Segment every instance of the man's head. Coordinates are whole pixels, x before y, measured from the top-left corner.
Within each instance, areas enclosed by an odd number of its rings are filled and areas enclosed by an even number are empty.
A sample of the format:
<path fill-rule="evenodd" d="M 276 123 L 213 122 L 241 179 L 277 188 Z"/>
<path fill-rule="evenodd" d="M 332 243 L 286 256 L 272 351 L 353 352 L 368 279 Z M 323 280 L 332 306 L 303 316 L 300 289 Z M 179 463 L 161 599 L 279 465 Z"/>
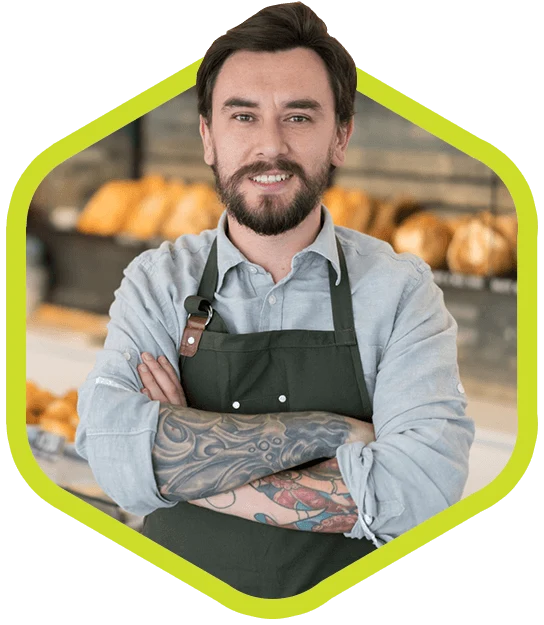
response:
<path fill-rule="evenodd" d="M 325 24 L 302 2 L 266 8 L 216 40 L 205 55 L 197 76 L 197 91 L 205 160 L 213 168 L 219 193 L 229 212 L 238 222 L 263 235 L 277 235 L 297 226 L 318 206 L 333 169 L 342 164 L 353 125 L 353 112 L 356 84 L 356 72 L 353 60 L 337 40 L 328 35 Z"/>

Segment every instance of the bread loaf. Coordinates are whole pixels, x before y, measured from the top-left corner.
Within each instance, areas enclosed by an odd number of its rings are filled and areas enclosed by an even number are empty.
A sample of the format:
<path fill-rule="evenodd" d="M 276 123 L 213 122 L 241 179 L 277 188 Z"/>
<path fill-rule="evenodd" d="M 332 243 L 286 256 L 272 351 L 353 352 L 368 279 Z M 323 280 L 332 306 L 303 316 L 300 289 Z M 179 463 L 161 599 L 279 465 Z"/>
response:
<path fill-rule="evenodd" d="M 43 417 L 40 420 L 40 428 L 45 431 L 65 437 L 69 443 L 75 442 L 75 430 L 69 422 L 53 418 Z"/>
<path fill-rule="evenodd" d="M 218 220 L 223 208 L 214 190 L 206 184 L 196 183 L 188 187 L 186 191 L 176 203 L 171 212 L 169 217 L 162 226 L 161 233 L 166 239 L 175 239 L 182 234 L 198 234 L 204 230 L 216 227 Z"/>
<path fill-rule="evenodd" d="M 434 269 L 439 269 L 445 267 L 447 249 L 452 237 L 450 229 L 443 221 L 433 214 L 425 212 L 420 212 L 406 219 L 395 231 L 392 237 L 392 244 L 395 250 L 400 253 L 407 252 L 417 255 Z"/>
<path fill-rule="evenodd" d="M 368 230 L 368 234 L 376 238 L 380 239 L 389 243 L 396 228 L 396 222 L 397 208 L 392 202 L 388 202 L 377 200 L 376 207 L 374 214 L 374 218 Z"/>
<path fill-rule="evenodd" d="M 323 203 L 329 211 L 335 225 L 341 226 L 362 232 L 366 231 L 371 220 L 373 209 L 373 205 L 372 201 L 364 191 L 357 189 L 347 189 L 337 186 L 333 186 L 325 192 L 323 199 Z"/>
<path fill-rule="evenodd" d="M 447 225 L 450 230 L 452 237 L 459 227 L 467 224 L 470 220 L 474 218 L 474 214 L 469 214 L 467 215 L 460 215 L 453 217 L 448 217 L 444 219 L 444 223 Z"/>
<path fill-rule="evenodd" d="M 119 233 L 123 228 L 131 213 L 136 207 L 143 194 L 143 189 L 139 181 L 121 180 L 115 180 L 105 184 L 91 197 L 80 216 L 76 227 L 82 233 L 106 236 L 110 236 Z"/>
<path fill-rule="evenodd" d="M 325 191 L 322 202 L 329 211 L 335 225 L 347 227 L 345 226 L 349 220 L 349 207 L 346 197 L 346 193 L 344 189 L 338 186 L 334 186 Z"/>
<path fill-rule="evenodd" d="M 504 235 L 496 229 L 492 217 L 489 213 L 483 213 L 471 219 L 465 224 L 458 227 L 453 237 L 447 252 L 447 262 L 449 269 L 453 272 L 483 276 L 501 275 L 510 271 L 515 267 L 515 257 L 511 245 Z"/>
<path fill-rule="evenodd" d="M 511 246 L 515 258 L 517 259 L 517 245 L 518 225 L 517 214 L 507 214 L 505 215 L 498 215 L 495 219 L 495 228 L 507 239 Z"/>
<path fill-rule="evenodd" d="M 26 420 L 27 424 L 38 425 L 43 430 L 63 436 L 70 442 L 74 442 L 76 430 L 79 420 L 77 413 L 77 389 L 71 389 L 61 398 L 57 397 L 48 391 L 40 388 L 32 381 L 27 380 L 27 413 Z"/>
<path fill-rule="evenodd" d="M 172 209 L 173 203 L 173 195 L 171 190 L 167 185 L 143 197 L 138 203 L 135 209 L 131 214 L 123 230 L 123 234 L 127 234 L 139 239 L 145 240 L 157 235 Z"/>
<path fill-rule="evenodd" d="M 415 212 L 420 210 L 420 206 L 411 196 L 399 195 L 387 201 L 377 200 L 373 219 L 368 230 L 368 234 L 385 241 L 391 243 L 393 234 L 399 224 L 405 219 Z"/>

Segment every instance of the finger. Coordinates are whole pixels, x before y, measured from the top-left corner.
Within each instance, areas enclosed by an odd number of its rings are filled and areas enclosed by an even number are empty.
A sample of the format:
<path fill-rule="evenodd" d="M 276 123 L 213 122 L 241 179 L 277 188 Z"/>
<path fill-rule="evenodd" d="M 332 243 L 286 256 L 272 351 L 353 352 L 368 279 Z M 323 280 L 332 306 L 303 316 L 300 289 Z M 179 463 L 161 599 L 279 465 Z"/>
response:
<path fill-rule="evenodd" d="M 142 388 L 140 392 L 145 395 L 150 399 L 151 399 L 151 397 L 149 392 L 146 388 Z"/>
<path fill-rule="evenodd" d="M 162 367 L 169 376 L 174 384 L 178 392 L 180 405 L 187 406 L 186 397 L 178 374 L 172 365 L 169 361 L 165 356 L 161 356 L 157 359 Z"/>
<path fill-rule="evenodd" d="M 173 366 L 165 356 L 161 355 L 158 359 L 159 363 L 163 369 L 168 375 L 174 384 L 180 384 L 179 378 Z"/>
<path fill-rule="evenodd" d="M 157 382 L 153 374 L 147 365 L 141 363 L 138 367 L 138 371 L 143 385 L 149 392 L 151 399 L 160 401 L 164 403 L 170 403 L 170 401 Z"/>
<path fill-rule="evenodd" d="M 179 383 L 176 385 L 168 374 L 159 363 L 150 353 L 145 352 L 141 355 L 144 361 L 144 366 L 148 367 L 154 379 L 154 383 L 159 387 L 169 403 L 179 404 L 181 399 L 181 394 L 179 390 Z M 149 389 L 148 383 L 144 383 L 144 386 Z"/>

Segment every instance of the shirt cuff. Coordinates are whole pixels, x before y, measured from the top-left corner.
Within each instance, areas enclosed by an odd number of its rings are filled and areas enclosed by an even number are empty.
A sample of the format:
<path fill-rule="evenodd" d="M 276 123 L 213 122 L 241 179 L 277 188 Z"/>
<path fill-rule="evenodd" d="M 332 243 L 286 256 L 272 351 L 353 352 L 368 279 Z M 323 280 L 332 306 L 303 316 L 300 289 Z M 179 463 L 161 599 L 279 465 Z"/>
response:
<path fill-rule="evenodd" d="M 341 475 L 357 507 L 358 519 L 352 530 L 344 535 L 349 538 L 361 539 L 365 538 L 369 540 L 378 548 L 386 543 L 376 536 L 370 527 L 375 517 L 370 510 L 365 510 L 365 492 L 368 479 L 373 460 L 372 450 L 361 442 L 343 444 L 337 450 L 336 455 Z"/>

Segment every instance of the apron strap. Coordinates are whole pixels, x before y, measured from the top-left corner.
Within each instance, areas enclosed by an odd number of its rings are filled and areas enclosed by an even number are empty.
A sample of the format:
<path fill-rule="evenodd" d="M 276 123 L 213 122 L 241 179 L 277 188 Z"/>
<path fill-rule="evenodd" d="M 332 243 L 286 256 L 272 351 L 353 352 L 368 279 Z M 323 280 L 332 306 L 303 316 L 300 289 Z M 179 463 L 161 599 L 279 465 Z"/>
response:
<path fill-rule="evenodd" d="M 213 301 L 218 282 L 217 250 L 217 238 L 215 238 L 212 244 L 199 286 L 198 293 L 197 295 L 211 303 Z"/>
<path fill-rule="evenodd" d="M 218 282 L 217 251 L 217 239 L 214 239 L 208 257 L 200 282 L 197 295 L 186 297 L 184 304 L 186 309 L 189 314 L 201 316 L 207 316 L 209 308 L 211 308 Z M 207 325 L 211 331 L 220 332 L 227 332 L 226 324 L 215 310 L 211 319 Z"/>
<path fill-rule="evenodd" d="M 338 252 L 341 276 L 340 284 L 336 285 L 337 276 L 332 264 L 329 260 L 329 279 L 331 303 L 335 333 L 344 330 L 354 330 L 354 322 L 349 279 L 344 253 L 338 238 L 336 236 L 336 243 Z"/>
<path fill-rule="evenodd" d="M 350 284 L 345 257 L 340 242 L 336 236 L 336 242 L 338 251 L 341 276 L 341 280 L 337 287 L 335 283 L 337 277 L 331 263 L 329 261 L 329 278 L 331 302 L 335 332 L 344 331 L 350 331 L 356 337 Z M 372 416 L 373 410 L 366 386 L 361 358 L 356 338 L 354 344 L 349 347 L 351 354 L 356 379 L 363 408 L 363 414 L 366 416 Z"/>

